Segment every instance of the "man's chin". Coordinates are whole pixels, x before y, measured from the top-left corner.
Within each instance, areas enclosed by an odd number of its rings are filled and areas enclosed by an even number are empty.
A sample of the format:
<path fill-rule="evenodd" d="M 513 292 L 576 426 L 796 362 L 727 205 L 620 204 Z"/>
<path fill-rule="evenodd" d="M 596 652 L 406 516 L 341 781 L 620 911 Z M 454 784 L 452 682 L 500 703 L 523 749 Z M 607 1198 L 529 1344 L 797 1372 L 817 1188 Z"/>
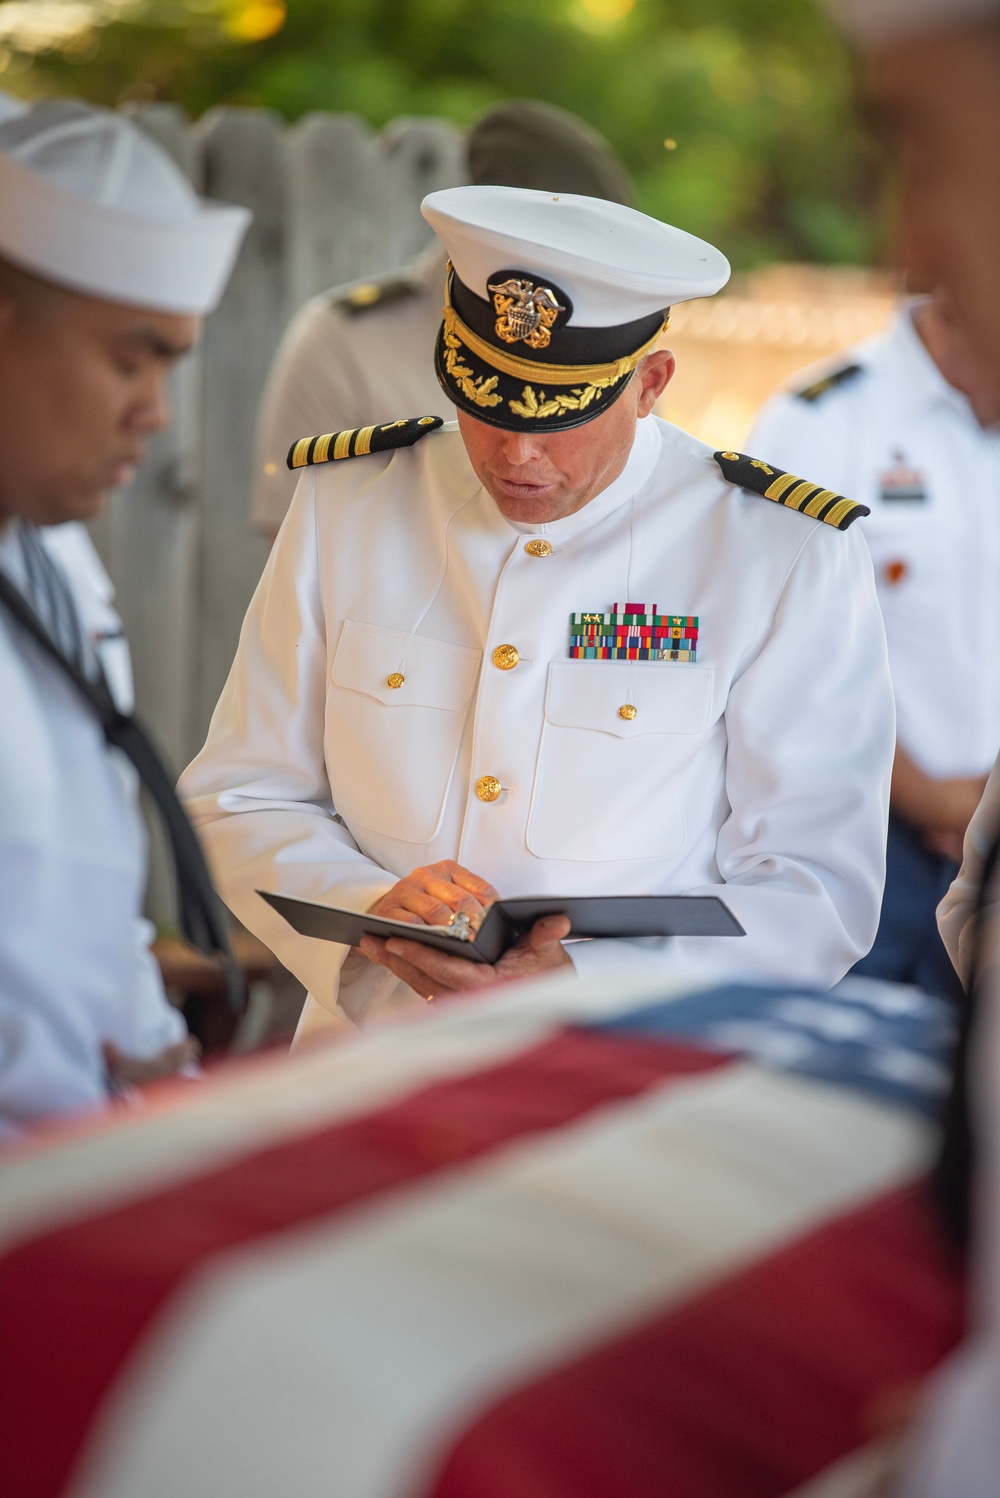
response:
<path fill-rule="evenodd" d="M 57 525 L 72 522 L 86 522 L 100 517 L 107 509 L 112 491 L 109 487 L 105 487 L 98 490 L 88 490 L 69 496 L 61 496 L 50 503 L 43 514 L 37 518 L 37 523 L 44 525 Z"/>
<path fill-rule="evenodd" d="M 489 486 L 489 491 L 501 514 L 509 521 L 520 524 L 534 524 L 551 522 L 566 513 L 567 497 L 555 486 L 538 487 L 532 490 L 525 489 L 523 493 L 510 492 L 506 486 L 494 483 Z"/>

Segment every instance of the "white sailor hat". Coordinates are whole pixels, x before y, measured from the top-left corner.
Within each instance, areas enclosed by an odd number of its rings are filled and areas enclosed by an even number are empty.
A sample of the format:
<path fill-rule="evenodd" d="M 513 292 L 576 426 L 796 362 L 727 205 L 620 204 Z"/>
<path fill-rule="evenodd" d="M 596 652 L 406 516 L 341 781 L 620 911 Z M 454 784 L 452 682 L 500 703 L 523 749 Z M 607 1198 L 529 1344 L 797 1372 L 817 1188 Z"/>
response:
<path fill-rule="evenodd" d="M 672 303 L 716 293 L 730 277 L 728 261 L 714 246 L 619 203 L 574 195 L 492 186 L 473 186 L 434 192 L 423 200 L 422 213 L 447 248 L 450 260 L 444 317 L 436 352 L 437 377 L 451 400 L 481 421 L 509 429 L 561 430 L 598 417 L 622 392 L 639 362 L 661 335 Z"/>
<path fill-rule="evenodd" d="M 1000 0 L 828 0 L 829 7 L 844 30 L 862 42 L 876 47 L 922 33 L 930 33 L 954 28 L 1000 14 Z"/>
<path fill-rule="evenodd" d="M 122 116 L 72 101 L 48 101 L 0 120 L 0 256 L 40 277 L 93 296 L 170 313 L 203 314 L 212 310 L 221 296 L 251 216 L 246 208 L 200 199 L 164 151 Z"/>

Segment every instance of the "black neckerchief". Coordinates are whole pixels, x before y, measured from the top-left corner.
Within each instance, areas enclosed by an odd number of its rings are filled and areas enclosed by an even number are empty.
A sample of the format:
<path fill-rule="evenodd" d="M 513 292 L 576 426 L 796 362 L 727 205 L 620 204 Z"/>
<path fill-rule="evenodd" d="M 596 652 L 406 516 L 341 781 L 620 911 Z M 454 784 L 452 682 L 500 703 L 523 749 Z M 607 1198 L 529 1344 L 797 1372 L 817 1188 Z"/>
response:
<path fill-rule="evenodd" d="M 93 681 L 81 669 L 64 655 L 29 602 L 0 569 L 0 602 L 10 615 L 60 669 L 99 721 L 107 743 L 123 752 L 135 768 L 141 782 L 158 810 L 172 853 L 176 879 L 180 925 L 186 939 L 205 954 L 224 959 L 228 997 L 234 1009 L 243 1007 L 243 983 L 229 947 L 225 910 L 213 886 L 202 849 L 161 758 L 150 737 L 135 718 L 118 710 L 100 666 Z"/>

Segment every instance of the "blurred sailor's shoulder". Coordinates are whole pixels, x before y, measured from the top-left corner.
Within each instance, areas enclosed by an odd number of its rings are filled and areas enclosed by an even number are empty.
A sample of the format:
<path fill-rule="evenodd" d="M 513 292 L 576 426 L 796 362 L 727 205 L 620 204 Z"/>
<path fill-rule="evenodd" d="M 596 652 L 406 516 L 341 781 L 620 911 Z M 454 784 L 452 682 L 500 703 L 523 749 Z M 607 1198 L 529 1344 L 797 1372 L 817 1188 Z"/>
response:
<path fill-rule="evenodd" d="M 437 243 L 405 269 L 325 291 L 304 304 L 291 321 L 272 364 L 259 412 L 253 520 L 264 531 L 276 530 L 289 504 L 295 480 L 284 465 L 289 446 L 304 434 L 362 428 L 377 418 L 390 422 L 399 413 L 431 413 L 448 419 L 453 409 L 438 384 L 433 365 L 433 348 L 441 318 L 446 261 Z"/>
<path fill-rule="evenodd" d="M 328 290 L 313 300 L 330 314 L 351 321 L 359 320 L 370 325 L 373 317 L 386 314 L 395 315 L 404 310 L 407 304 L 427 297 L 443 301 L 445 261 L 439 245 L 431 246 L 406 267 L 361 279 Z M 440 307 L 436 307 L 436 314 L 440 316 Z"/>
<path fill-rule="evenodd" d="M 287 380 L 293 369 L 299 380 L 307 379 L 313 371 L 331 367 L 345 353 L 353 354 L 359 367 L 350 373 L 366 375 L 374 386 L 378 377 L 368 372 L 368 363 L 394 349 L 397 357 L 408 361 L 412 352 L 421 366 L 426 361 L 432 386 L 437 389 L 431 366 L 434 339 L 440 322 L 446 262 L 439 246 L 433 245 L 407 267 L 326 290 L 306 302 L 293 317 L 284 336 L 268 382 Z"/>

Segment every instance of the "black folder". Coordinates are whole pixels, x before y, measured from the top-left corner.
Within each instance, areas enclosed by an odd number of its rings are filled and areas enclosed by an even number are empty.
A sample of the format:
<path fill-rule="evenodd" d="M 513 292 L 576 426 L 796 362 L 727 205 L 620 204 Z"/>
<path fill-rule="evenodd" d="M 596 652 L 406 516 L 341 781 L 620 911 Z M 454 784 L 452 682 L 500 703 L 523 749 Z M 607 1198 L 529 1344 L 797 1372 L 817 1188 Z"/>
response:
<path fill-rule="evenodd" d="M 743 936 L 746 931 L 719 897 L 662 895 L 593 897 L 522 897 L 497 901 L 491 906 L 476 933 L 462 926 L 416 925 L 265 891 L 256 892 L 301 934 L 354 947 L 365 933 L 380 938 L 401 937 L 477 962 L 493 964 L 543 915 L 564 914 L 571 919 L 571 938 L 608 938 L 686 936 Z"/>

